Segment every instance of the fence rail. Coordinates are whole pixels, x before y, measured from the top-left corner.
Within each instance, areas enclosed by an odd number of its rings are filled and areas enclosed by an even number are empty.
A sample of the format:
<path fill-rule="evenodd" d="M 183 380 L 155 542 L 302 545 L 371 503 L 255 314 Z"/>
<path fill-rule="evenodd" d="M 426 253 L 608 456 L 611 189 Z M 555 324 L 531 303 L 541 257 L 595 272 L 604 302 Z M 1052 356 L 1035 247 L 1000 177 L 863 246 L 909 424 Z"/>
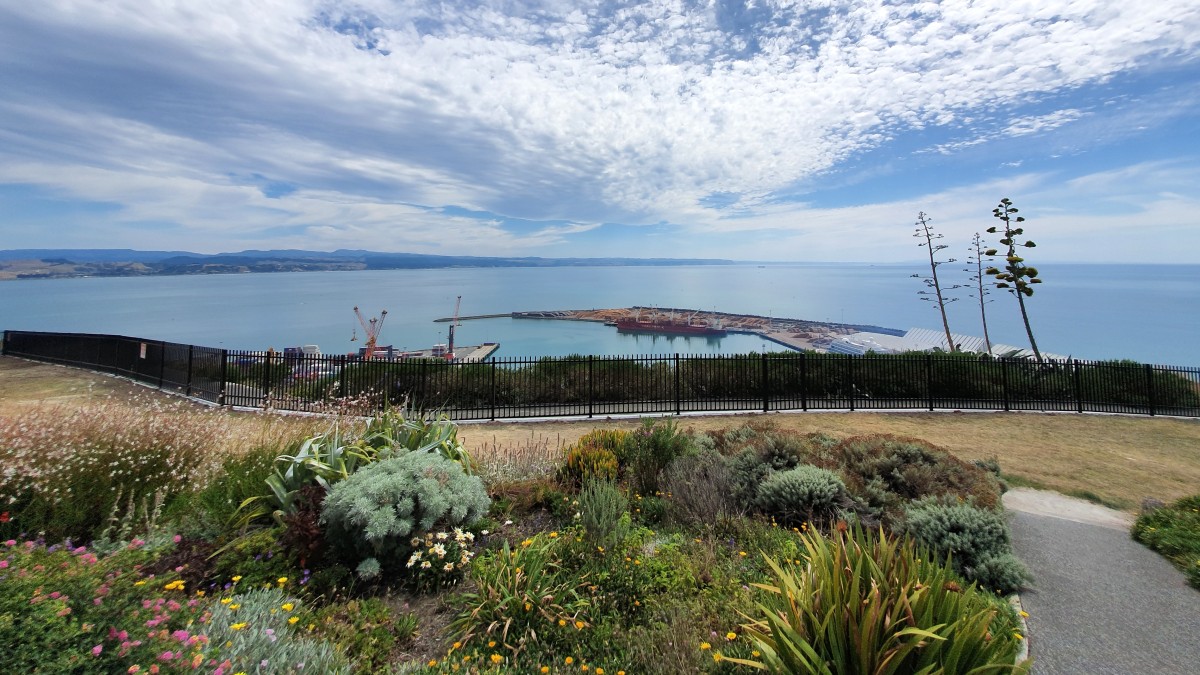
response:
<path fill-rule="evenodd" d="M 360 398 L 380 407 L 399 404 L 441 411 L 459 420 L 661 413 L 805 410 L 950 409 L 1094 412 L 1200 417 L 1200 369 L 1150 365 L 1124 361 L 1053 361 L 1044 363 L 966 354 L 912 354 L 851 356 L 835 354 L 788 353 L 723 356 L 588 356 L 494 359 L 481 363 L 452 363 L 439 360 L 364 361 L 348 357 L 226 350 L 123 336 L 4 331 L 4 354 L 112 373 L 220 405 L 321 412 L 348 398 Z"/>

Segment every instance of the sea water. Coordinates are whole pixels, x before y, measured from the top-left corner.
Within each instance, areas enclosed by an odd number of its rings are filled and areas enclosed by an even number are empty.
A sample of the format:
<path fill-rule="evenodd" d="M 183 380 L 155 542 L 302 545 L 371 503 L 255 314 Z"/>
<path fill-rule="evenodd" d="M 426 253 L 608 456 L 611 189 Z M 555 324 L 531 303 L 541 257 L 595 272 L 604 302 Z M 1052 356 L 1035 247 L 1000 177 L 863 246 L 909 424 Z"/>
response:
<path fill-rule="evenodd" d="M 484 268 L 24 280 L 0 282 L 0 329 L 116 334 L 233 349 L 264 349 L 317 343 L 325 353 L 347 353 L 362 345 L 363 332 L 351 309 L 356 306 L 368 317 L 387 309 L 379 343 L 403 349 L 427 348 L 446 341 L 447 324 L 433 319 L 452 316 L 458 295 L 463 316 L 530 311 L 632 307 L 682 308 L 876 326 L 902 330 L 914 327 L 941 329 L 941 318 L 933 305 L 917 296 L 923 285 L 910 275 L 928 270 L 915 265 L 801 264 L 769 265 L 617 267 Z M 1158 364 L 1200 366 L 1200 265 L 1038 265 L 1044 282 L 1026 303 L 1035 337 L 1042 351 L 1085 359 L 1123 358 Z M 455 333 L 458 346 L 500 342 L 498 357 L 552 356 L 570 354 L 703 354 L 771 351 L 783 348 L 755 336 L 731 335 L 717 339 L 618 334 L 615 329 L 598 323 L 499 318 L 464 321 Z M 986 305 L 991 341 L 1021 347 L 1029 345 L 1015 297 L 993 289 Z M 982 336 L 978 302 L 959 289 L 948 309 L 952 332 Z"/>

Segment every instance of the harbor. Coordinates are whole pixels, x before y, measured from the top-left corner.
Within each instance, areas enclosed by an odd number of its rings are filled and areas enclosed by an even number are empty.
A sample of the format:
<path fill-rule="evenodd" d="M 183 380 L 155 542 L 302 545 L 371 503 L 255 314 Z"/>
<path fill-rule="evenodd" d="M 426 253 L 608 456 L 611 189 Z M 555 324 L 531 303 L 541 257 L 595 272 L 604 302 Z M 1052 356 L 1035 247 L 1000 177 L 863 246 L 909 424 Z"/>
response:
<path fill-rule="evenodd" d="M 692 309 L 634 306 L 626 308 L 519 311 L 508 313 L 450 317 L 435 319 L 437 323 L 504 318 L 531 320 L 578 321 L 601 323 L 623 332 L 684 336 L 691 335 L 717 337 L 727 334 L 741 334 L 754 335 L 792 350 L 824 352 L 841 337 L 864 331 L 902 336 L 903 331 L 887 328 L 745 314 L 740 314 Z"/>

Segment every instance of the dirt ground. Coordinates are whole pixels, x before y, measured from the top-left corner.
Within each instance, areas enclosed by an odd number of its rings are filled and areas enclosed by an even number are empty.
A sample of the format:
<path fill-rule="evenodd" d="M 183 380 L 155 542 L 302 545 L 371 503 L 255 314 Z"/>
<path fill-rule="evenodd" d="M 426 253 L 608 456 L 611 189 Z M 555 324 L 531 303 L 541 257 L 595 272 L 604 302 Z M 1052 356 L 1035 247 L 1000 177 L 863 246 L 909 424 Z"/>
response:
<path fill-rule="evenodd" d="M 1005 474 L 1014 476 L 1033 486 L 1093 498 L 1132 510 L 1147 496 L 1168 501 L 1200 492 L 1200 420 L 1060 413 L 947 412 L 927 413 L 836 412 L 685 416 L 677 419 L 682 428 L 704 431 L 754 422 L 800 432 L 821 432 L 841 437 L 879 432 L 921 438 L 941 446 L 965 459 L 997 458 Z M 128 397 L 152 394 L 152 390 L 122 379 L 75 369 L 0 356 L 0 415 L 14 415 L 34 404 L 83 402 L 97 396 Z M 637 418 L 465 423 L 458 434 L 470 451 L 480 455 L 535 447 L 553 450 L 570 444 L 595 427 L 636 428 Z"/>

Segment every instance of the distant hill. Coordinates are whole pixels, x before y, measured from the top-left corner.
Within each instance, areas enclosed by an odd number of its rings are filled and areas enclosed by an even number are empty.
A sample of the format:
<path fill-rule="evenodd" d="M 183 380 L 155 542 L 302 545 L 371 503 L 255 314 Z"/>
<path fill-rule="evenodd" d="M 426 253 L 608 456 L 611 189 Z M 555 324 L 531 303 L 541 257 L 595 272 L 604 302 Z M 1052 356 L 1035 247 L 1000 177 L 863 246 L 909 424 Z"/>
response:
<path fill-rule="evenodd" d="M 200 254 L 183 251 L 140 251 L 129 249 L 18 249 L 0 251 L 0 279 L 58 278 L 92 276 L 135 276 L 349 270 L 424 269 L 462 267 L 529 267 L 719 265 L 735 264 L 735 261 L 714 259 L 484 257 L 394 253 L 342 249 L 331 252 L 296 250 L 258 250 L 213 254 Z"/>

